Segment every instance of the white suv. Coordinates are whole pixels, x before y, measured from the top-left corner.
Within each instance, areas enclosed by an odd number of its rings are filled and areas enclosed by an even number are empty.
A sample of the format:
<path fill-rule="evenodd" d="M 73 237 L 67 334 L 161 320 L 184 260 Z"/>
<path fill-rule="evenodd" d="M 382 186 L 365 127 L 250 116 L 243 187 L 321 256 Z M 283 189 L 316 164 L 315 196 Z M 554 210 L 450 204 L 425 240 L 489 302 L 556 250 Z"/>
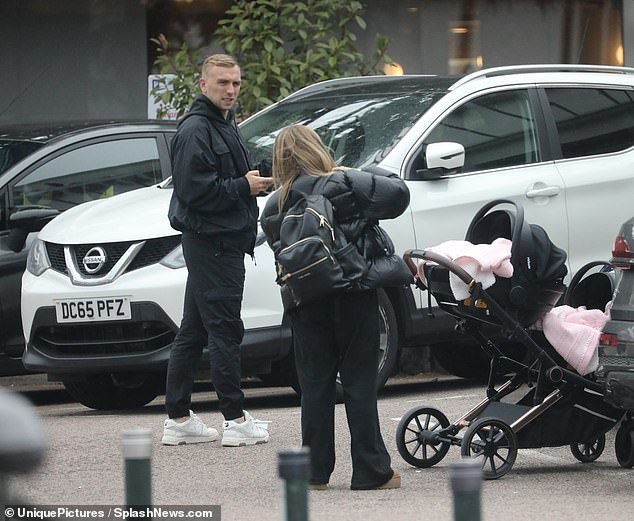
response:
<path fill-rule="evenodd" d="M 630 217 L 634 193 L 634 69 L 575 65 L 527 65 L 482 70 L 461 78 L 422 76 L 341 78 L 307 87 L 251 117 L 240 126 L 256 162 L 270 156 L 276 133 L 287 124 L 303 123 L 317 130 L 342 165 L 397 173 L 405 179 L 412 195 L 409 209 L 397 219 L 383 223 L 400 251 L 431 246 L 450 239 L 462 239 L 475 212 L 492 199 L 510 199 L 524 206 L 527 220 L 545 227 L 553 242 L 567 251 L 570 274 L 588 261 L 602 258 L 610 251 L 614 226 Z M 168 183 L 72 208 L 46 226 L 32 249 L 22 287 L 22 313 L 27 347 L 23 360 L 26 367 L 62 380 L 78 401 L 95 408 L 123 407 L 144 404 L 158 393 L 171 342 L 181 318 L 185 273 L 177 232 L 170 228 L 166 216 L 171 190 Z M 453 319 L 443 312 L 428 313 L 426 295 L 411 286 L 381 292 L 383 356 L 379 365 L 379 387 L 393 371 L 399 348 L 429 344 L 445 369 L 462 376 L 484 376 L 486 360 L 475 347 L 456 346 Z M 293 384 L 292 337 L 283 316 L 271 252 L 265 244 L 256 247 L 256 262 L 248 261 L 243 317 L 247 331 L 243 346 L 244 370 Z"/>

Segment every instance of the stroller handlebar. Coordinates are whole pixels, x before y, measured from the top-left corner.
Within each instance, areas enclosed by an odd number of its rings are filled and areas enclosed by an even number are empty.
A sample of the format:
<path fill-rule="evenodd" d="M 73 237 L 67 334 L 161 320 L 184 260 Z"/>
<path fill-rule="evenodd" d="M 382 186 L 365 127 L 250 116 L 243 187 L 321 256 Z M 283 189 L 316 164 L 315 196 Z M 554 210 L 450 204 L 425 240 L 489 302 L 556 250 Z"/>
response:
<path fill-rule="evenodd" d="M 446 268 L 457 276 L 466 284 L 471 287 L 471 286 L 475 281 L 472 276 L 459 265 L 446 257 L 433 251 L 411 249 L 405 251 L 403 255 L 404 260 L 414 277 L 418 277 L 418 266 L 411 260 L 415 258 L 433 262 Z"/>

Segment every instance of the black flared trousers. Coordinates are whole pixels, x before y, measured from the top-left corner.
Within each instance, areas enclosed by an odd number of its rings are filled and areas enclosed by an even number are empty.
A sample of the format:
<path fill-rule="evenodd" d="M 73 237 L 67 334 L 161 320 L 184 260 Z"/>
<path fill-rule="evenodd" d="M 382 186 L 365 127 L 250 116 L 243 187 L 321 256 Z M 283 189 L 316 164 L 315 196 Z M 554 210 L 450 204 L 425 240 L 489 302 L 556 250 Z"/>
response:
<path fill-rule="evenodd" d="M 388 481 L 392 477 L 391 462 L 381 434 L 378 416 L 376 379 L 379 350 L 379 322 L 377 291 L 363 291 L 332 296 L 293 310 L 291 314 L 296 364 L 301 390 L 301 419 L 303 444 L 311 449 L 311 483 L 328 483 L 335 464 L 335 427 L 336 380 L 338 371 L 343 385 L 345 407 L 351 439 L 351 453 L 353 469 L 351 489 L 373 488 Z"/>

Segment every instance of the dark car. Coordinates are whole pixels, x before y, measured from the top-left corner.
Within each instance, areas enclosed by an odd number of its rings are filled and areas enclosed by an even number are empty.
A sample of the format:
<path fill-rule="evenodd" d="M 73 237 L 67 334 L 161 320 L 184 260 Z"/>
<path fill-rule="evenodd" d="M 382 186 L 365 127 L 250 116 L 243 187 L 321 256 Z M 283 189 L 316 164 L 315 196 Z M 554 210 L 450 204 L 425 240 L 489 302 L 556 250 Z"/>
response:
<path fill-rule="evenodd" d="M 78 204 L 155 184 L 170 176 L 168 144 L 175 129 L 175 122 L 92 122 L 0 127 L 0 325 L 0 376 L 20 374 L 25 372 L 21 359 L 24 348 L 24 342 L 20 312 L 20 287 L 32 234 L 28 233 L 39 229 L 54 215 Z"/>
<path fill-rule="evenodd" d="M 622 224 L 614 243 L 611 262 L 615 269 L 616 277 L 610 310 L 610 318 L 604 326 L 598 350 L 599 366 L 596 372 L 598 378 L 605 386 L 607 400 L 618 407 L 629 409 L 623 422 L 617 431 L 615 439 L 615 449 L 617 460 L 622 467 L 629 468 L 634 467 L 634 418 L 632 412 L 634 408 L 634 217 Z"/>
<path fill-rule="evenodd" d="M 634 244 L 634 217 L 623 224 L 615 240 L 611 262 L 616 268 L 617 278 L 610 311 L 610 318 L 603 328 L 599 349 L 599 367 L 597 373 L 606 383 L 607 397 L 614 403 L 624 408 L 634 409 Z"/>

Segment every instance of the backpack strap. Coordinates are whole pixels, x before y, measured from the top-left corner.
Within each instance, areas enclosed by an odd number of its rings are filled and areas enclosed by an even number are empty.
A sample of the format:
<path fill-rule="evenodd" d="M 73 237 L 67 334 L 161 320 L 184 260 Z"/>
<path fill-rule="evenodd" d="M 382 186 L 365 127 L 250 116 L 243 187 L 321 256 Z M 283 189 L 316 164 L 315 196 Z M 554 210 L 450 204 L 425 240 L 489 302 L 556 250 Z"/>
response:
<path fill-rule="evenodd" d="M 310 190 L 302 189 L 296 185 L 306 184 L 308 181 L 303 180 L 310 176 L 300 176 L 294 180 L 289 193 L 295 192 L 302 195 L 302 196 L 306 195 L 319 194 L 323 195 L 323 191 L 328 180 L 328 176 L 321 176 L 317 177 L 310 187 L 304 187 L 306 188 L 310 188 Z"/>
<path fill-rule="evenodd" d="M 323 191 L 328 180 L 328 176 L 320 176 L 310 187 L 298 187 L 297 184 L 305 184 L 308 182 L 303 179 L 309 176 L 301 176 L 294 180 L 289 192 L 289 196 L 286 201 L 284 207 L 284 212 L 286 212 L 290 206 L 296 203 L 299 199 L 308 195 L 319 194 L 323 195 Z M 336 207 L 331 203 L 334 212 L 336 212 Z M 309 188 L 309 190 L 304 189 Z"/>

